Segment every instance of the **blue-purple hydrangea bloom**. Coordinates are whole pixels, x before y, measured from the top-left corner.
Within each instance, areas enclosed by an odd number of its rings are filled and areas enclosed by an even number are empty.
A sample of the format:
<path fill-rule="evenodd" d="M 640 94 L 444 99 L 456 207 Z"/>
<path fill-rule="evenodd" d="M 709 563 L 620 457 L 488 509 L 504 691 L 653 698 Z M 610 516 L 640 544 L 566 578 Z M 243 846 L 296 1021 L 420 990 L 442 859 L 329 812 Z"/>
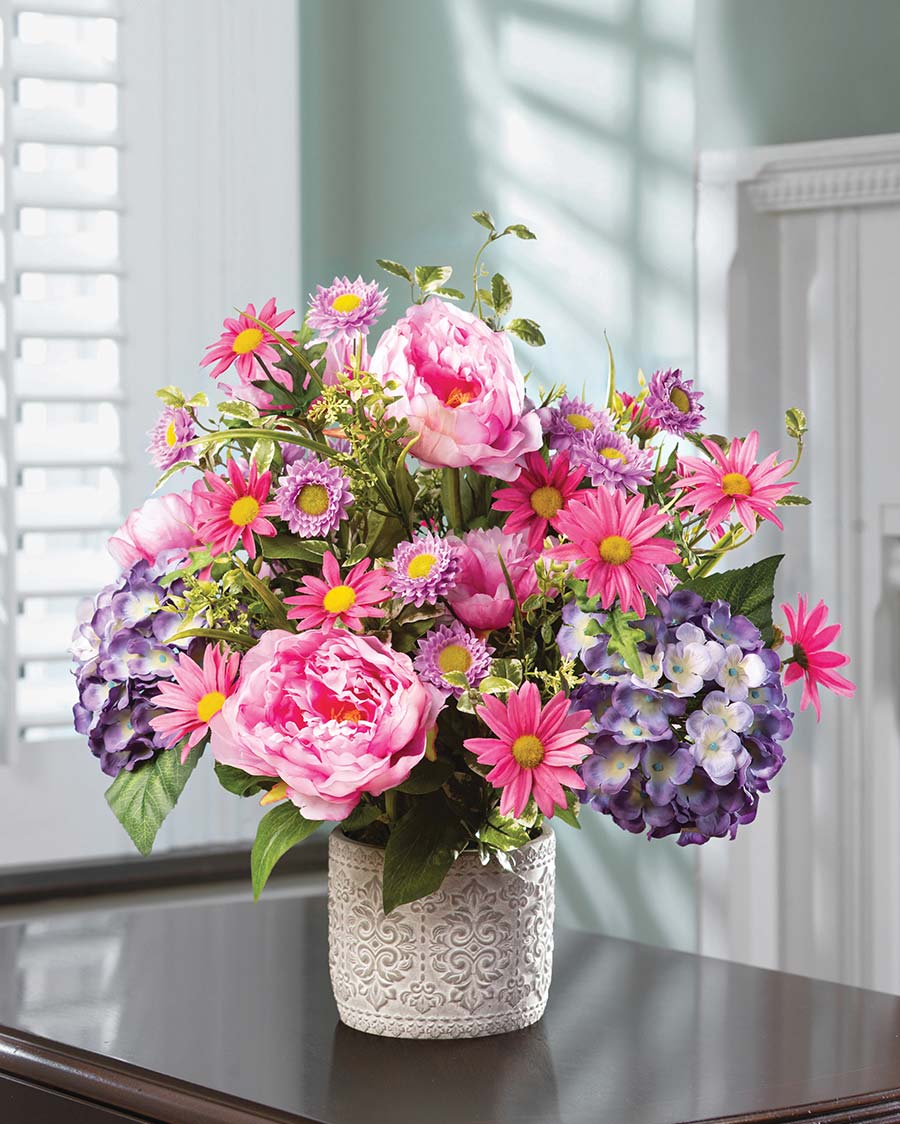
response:
<path fill-rule="evenodd" d="M 638 646 L 642 669 L 640 676 L 631 672 L 616 653 L 608 653 L 608 638 L 601 634 L 589 645 L 578 645 L 580 658 L 589 674 L 572 695 L 571 706 L 590 709 L 592 754 L 578 768 L 588 787 L 580 794 L 581 801 L 612 817 L 621 829 L 655 838 L 676 834 L 680 845 L 703 843 L 713 837 L 734 837 L 740 825 L 754 820 L 759 800 L 785 762 L 781 744 L 792 734 L 792 714 L 781 685 L 779 655 L 765 646 L 758 628 L 744 616 L 733 616 L 726 602 L 705 602 L 696 594 L 681 590 L 658 600 L 658 613 L 638 623 L 647 638 Z M 561 649 L 568 655 L 574 646 L 572 637 L 561 630 Z"/>

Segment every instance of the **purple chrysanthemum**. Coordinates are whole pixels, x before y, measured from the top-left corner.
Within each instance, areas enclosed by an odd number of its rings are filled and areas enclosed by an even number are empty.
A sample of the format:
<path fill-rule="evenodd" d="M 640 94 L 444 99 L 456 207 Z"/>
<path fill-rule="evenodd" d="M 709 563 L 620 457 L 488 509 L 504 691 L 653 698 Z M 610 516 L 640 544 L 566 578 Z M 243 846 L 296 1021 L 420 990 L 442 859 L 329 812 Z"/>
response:
<path fill-rule="evenodd" d="M 548 440 L 549 447 L 560 451 L 569 449 L 580 435 L 589 435 L 594 432 L 605 431 L 612 428 L 613 420 L 608 411 L 599 409 L 577 398 L 563 396 L 555 406 L 542 408 L 539 412 L 543 430 Z"/>
<path fill-rule="evenodd" d="M 347 516 L 347 509 L 353 502 L 349 482 L 339 468 L 317 458 L 311 452 L 289 464 L 281 478 L 276 497 L 281 516 L 287 523 L 291 532 L 305 538 L 320 538 L 335 530 Z"/>
<path fill-rule="evenodd" d="M 422 680 L 458 698 L 463 694 L 463 688 L 447 683 L 445 673 L 458 672 L 464 674 L 470 687 L 474 687 L 489 673 L 493 649 L 467 629 L 457 620 L 453 624 L 441 626 L 428 632 L 418 643 L 418 652 L 414 660 L 414 666 Z"/>
<path fill-rule="evenodd" d="M 645 402 L 646 409 L 657 421 L 661 428 L 677 436 L 684 436 L 699 429 L 704 420 L 704 413 L 700 401 L 703 392 L 693 390 L 693 380 L 684 379 L 680 368 L 656 371 L 651 377 Z"/>
<path fill-rule="evenodd" d="M 187 443 L 196 438 L 196 429 L 190 412 L 182 407 L 166 407 L 153 427 L 148 433 L 150 440 L 147 450 L 155 467 L 163 471 L 180 462 L 194 462 L 197 458 L 196 449 Z"/>
<path fill-rule="evenodd" d="M 650 482 L 653 471 L 653 450 L 641 449 L 638 443 L 613 430 L 609 429 L 580 433 L 571 445 L 572 463 L 585 467 L 593 485 L 612 490 L 620 488 L 633 493 Z"/>
<path fill-rule="evenodd" d="M 318 286 L 315 294 L 310 296 L 310 307 L 307 319 L 309 326 L 323 337 L 344 337 L 366 332 L 383 315 L 388 299 L 387 291 L 379 288 L 376 282 L 364 282 L 360 275 L 354 282 L 345 277 L 336 278 L 329 287 Z"/>
<path fill-rule="evenodd" d="M 411 541 L 401 543 L 394 549 L 390 585 L 393 595 L 412 605 L 434 604 L 454 587 L 461 563 L 458 551 L 453 543 L 432 533 L 427 533 Z"/>

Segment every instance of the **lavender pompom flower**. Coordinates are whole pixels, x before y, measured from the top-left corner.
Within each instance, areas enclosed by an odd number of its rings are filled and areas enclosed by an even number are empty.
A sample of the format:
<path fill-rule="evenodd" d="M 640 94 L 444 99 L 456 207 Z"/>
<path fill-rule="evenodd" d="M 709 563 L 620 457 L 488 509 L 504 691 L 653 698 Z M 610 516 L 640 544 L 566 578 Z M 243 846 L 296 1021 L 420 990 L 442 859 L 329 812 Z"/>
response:
<path fill-rule="evenodd" d="M 308 325 L 323 337 L 347 337 L 360 333 L 366 334 L 372 326 L 383 314 L 387 304 L 388 296 L 387 290 L 380 289 L 376 282 L 365 282 L 359 275 L 354 282 L 345 277 L 341 278 L 336 277 L 330 286 L 325 287 L 318 285 L 316 293 L 310 296 L 310 306 L 307 318 Z"/>
<path fill-rule="evenodd" d="M 580 433 L 572 440 L 570 451 L 571 460 L 574 465 L 583 466 L 595 486 L 603 486 L 609 490 L 622 489 L 633 492 L 650 483 L 653 472 L 653 450 L 641 449 L 638 443 L 615 431 L 609 429 Z"/>
<path fill-rule="evenodd" d="M 594 432 L 607 431 L 613 429 L 613 420 L 608 410 L 600 410 L 580 399 L 563 396 L 556 405 L 541 408 L 538 412 L 550 448 L 559 451 L 570 449 L 574 441 L 582 435 L 588 435 Z"/>
<path fill-rule="evenodd" d="M 348 508 L 353 502 L 349 481 L 339 468 L 317 458 L 314 454 L 308 452 L 305 456 L 298 458 L 288 465 L 281 478 L 275 498 L 279 506 L 281 515 L 291 532 L 305 538 L 321 538 L 335 530 L 348 515 Z"/>
<path fill-rule="evenodd" d="M 197 449 L 189 444 L 197 435 L 193 419 L 189 411 L 182 407 L 166 407 L 162 412 L 157 422 L 148 433 L 150 440 L 147 450 L 155 467 L 164 472 L 178 463 L 194 463 L 197 459 Z"/>
<path fill-rule="evenodd" d="M 449 625 L 444 625 L 430 631 L 418 641 L 418 651 L 414 661 L 414 667 L 422 680 L 457 698 L 463 694 L 463 688 L 448 682 L 444 675 L 454 672 L 463 674 L 470 687 L 476 687 L 489 672 L 494 649 L 478 638 L 458 620 Z"/>
<path fill-rule="evenodd" d="M 682 437 L 699 429 L 705 419 L 700 401 L 703 392 L 693 390 L 693 380 L 685 380 L 679 368 L 655 372 L 651 377 L 645 402 L 646 408 L 662 428 L 674 435 Z"/>
<path fill-rule="evenodd" d="M 411 541 L 401 542 L 394 550 L 389 584 L 394 595 L 407 603 L 420 607 L 425 604 L 434 604 L 454 587 L 461 563 L 457 547 L 449 540 L 428 532 Z"/>

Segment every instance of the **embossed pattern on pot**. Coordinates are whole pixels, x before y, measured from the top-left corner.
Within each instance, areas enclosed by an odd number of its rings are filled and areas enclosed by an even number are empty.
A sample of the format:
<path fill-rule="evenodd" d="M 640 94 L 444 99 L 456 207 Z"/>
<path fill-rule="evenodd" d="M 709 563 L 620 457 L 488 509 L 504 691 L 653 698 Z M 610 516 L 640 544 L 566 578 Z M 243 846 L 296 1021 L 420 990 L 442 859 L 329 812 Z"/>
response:
<path fill-rule="evenodd" d="M 342 1022 L 356 1029 L 383 1036 L 403 1038 L 470 1038 L 522 1029 L 539 1020 L 546 1005 L 552 970 L 555 858 L 555 836 L 547 829 L 543 835 L 509 856 L 514 870 L 505 872 L 494 860 L 482 867 L 477 853 L 463 853 L 454 865 L 439 891 L 384 915 L 381 906 L 382 850 L 353 841 L 336 830 L 329 839 L 329 965 L 334 993 Z"/>

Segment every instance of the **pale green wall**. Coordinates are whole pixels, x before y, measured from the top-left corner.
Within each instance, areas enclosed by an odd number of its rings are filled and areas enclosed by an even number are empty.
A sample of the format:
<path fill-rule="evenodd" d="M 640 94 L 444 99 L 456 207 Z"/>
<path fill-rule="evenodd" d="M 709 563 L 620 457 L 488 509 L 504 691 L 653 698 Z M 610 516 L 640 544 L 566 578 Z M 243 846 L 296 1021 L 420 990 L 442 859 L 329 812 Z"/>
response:
<path fill-rule="evenodd" d="M 696 75 L 698 146 L 708 148 L 735 148 L 900 131 L 900 2 L 896 0 L 697 0 Z"/>

